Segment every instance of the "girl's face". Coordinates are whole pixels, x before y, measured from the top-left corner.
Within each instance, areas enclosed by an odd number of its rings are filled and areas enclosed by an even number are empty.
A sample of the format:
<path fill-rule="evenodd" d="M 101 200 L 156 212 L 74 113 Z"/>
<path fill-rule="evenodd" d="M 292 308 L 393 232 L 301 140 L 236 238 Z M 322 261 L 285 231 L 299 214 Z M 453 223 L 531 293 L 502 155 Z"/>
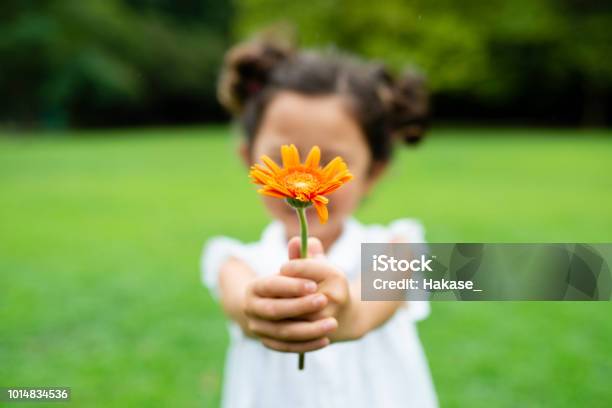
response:
<path fill-rule="evenodd" d="M 255 138 L 250 157 L 246 157 L 250 163 L 257 162 L 262 155 L 267 155 L 280 164 L 281 163 L 280 150 L 281 145 L 295 144 L 300 152 L 302 162 L 314 144 L 321 148 L 321 166 L 340 155 L 346 162 L 354 178 L 338 190 L 329 195 L 329 221 L 325 224 L 320 224 L 316 212 L 312 206 L 307 209 L 309 234 L 322 240 L 326 247 L 340 234 L 343 220 L 354 212 L 361 199 L 369 190 L 380 171 L 371 172 L 371 155 L 364 135 L 357 123 L 350 115 L 345 100 L 338 96 L 305 96 L 294 92 L 284 91 L 276 95 L 267 107 L 258 132 Z M 295 212 L 284 200 L 266 196 L 262 196 L 268 210 L 274 218 L 283 222 L 289 237 L 299 235 L 299 226 Z"/>

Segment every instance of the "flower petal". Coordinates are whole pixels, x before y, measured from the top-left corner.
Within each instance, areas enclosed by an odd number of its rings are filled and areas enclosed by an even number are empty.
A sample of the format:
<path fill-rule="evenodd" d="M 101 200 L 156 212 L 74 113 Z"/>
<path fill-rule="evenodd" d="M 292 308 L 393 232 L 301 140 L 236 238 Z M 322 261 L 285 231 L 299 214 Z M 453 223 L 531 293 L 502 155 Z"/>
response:
<path fill-rule="evenodd" d="M 282 184 L 278 182 L 275 178 L 271 177 L 265 184 L 265 187 L 268 187 L 277 191 L 288 197 L 292 197 L 293 196 L 287 188 Z"/>
<path fill-rule="evenodd" d="M 284 168 L 287 168 L 300 165 L 299 153 L 295 145 L 291 144 L 292 145 L 283 145 L 281 148 L 281 154 Z"/>
<path fill-rule="evenodd" d="M 254 169 L 259 171 L 263 173 L 271 176 L 272 174 L 272 172 L 268 169 L 257 163 L 251 167 L 252 171 Z"/>
<path fill-rule="evenodd" d="M 339 157 L 336 157 L 332 160 L 324 167 L 322 171 L 323 175 L 327 180 L 339 171 L 342 170 L 347 167 L 346 166 L 343 161 L 341 157 L 337 156 Z"/>
<path fill-rule="evenodd" d="M 270 176 L 270 175 L 263 172 L 258 169 L 254 168 L 253 167 L 249 175 L 253 181 L 259 184 L 263 185 L 268 184 L 273 181 Z"/>
<path fill-rule="evenodd" d="M 305 167 L 309 167 L 314 169 L 318 168 L 321 154 L 320 149 L 319 147 L 315 145 L 311 149 L 308 155 L 304 164 Z"/>
<path fill-rule="evenodd" d="M 353 179 L 353 175 L 349 172 L 346 173 L 346 174 L 342 176 L 339 180 L 340 182 L 345 183 Z"/>
<path fill-rule="evenodd" d="M 276 162 L 266 155 L 262 155 L 261 159 L 268 168 L 275 174 L 279 173 L 283 170 L 276 164 Z"/>
<path fill-rule="evenodd" d="M 257 192 L 263 195 L 266 195 L 278 198 L 287 198 L 287 196 L 275 190 L 274 190 L 267 187 L 257 190 Z"/>
<path fill-rule="evenodd" d="M 330 182 L 338 182 L 345 183 L 352 179 L 353 175 L 347 169 L 340 172 L 334 175 L 329 181 Z"/>
<path fill-rule="evenodd" d="M 308 196 L 308 195 L 302 192 L 294 192 L 293 194 L 294 198 L 304 202 L 310 202 L 311 200 Z"/>
<path fill-rule="evenodd" d="M 331 182 L 324 185 L 317 191 L 317 194 L 322 196 L 323 195 L 329 194 L 334 191 L 341 187 L 344 184 L 336 180 L 336 182 Z"/>
<path fill-rule="evenodd" d="M 329 201 L 329 199 L 321 195 L 322 196 L 318 196 L 313 199 L 313 203 L 314 201 L 318 201 L 322 203 L 323 204 L 327 204 Z"/>
<path fill-rule="evenodd" d="M 313 200 L 313 204 L 316 210 L 321 224 L 325 224 L 327 222 L 328 218 L 328 210 L 326 204 L 319 200 L 318 199 L 323 197 L 317 197 L 317 199 Z"/>

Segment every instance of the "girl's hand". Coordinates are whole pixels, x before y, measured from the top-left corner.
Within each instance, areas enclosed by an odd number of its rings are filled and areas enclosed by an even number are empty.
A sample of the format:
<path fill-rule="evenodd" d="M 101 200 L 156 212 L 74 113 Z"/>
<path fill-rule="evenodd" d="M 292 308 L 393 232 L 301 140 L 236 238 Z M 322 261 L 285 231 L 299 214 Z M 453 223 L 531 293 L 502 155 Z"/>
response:
<path fill-rule="evenodd" d="M 264 345 L 275 350 L 285 352 L 306 352 L 316 350 L 328 345 L 330 341 L 327 335 L 338 327 L 335 318 L 322 318 L 315 321 L 303 320 L 295 320 L 301 316 L 321 313 L 328 304 L 327 296 L 317 292 L 317 284 L 311 280 L 301 278 L 277 275 L 255 278 L 247 287 L 243 308 L 246 319 L 246 327 L 249 333 L 259 337 Z"/>
<path fill-rule="evenodd" d="M 327 301 L 325 306 L 320 310 L 306 313 L 300 317 L 304 319 L 316 322 L 333 318 L 338 324 L 338 328 L 328 335 L 331 341 L 351 340 L 359 337 L 349 315 L 351 297 L 349 283 L 344 274 L 325 259 L 321 242 L 315 238 L 309 238 L 308 245 L 309 259 L 299 259 L 300 237 L 293 237 L 289 243 L 289 255 L 290 261 L 283 265 L 280 272 L 281 276 L 294 279 L 304 279 L 316 282 L 318 286 L 318 293 L 325 295 Z"/>

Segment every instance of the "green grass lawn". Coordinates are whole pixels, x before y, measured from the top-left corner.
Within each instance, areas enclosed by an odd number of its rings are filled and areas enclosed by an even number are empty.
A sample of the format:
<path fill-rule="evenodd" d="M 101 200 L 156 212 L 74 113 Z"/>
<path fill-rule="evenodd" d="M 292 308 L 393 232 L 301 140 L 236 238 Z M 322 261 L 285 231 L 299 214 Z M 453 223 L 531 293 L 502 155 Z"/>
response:
<path fill-rule="evenodd" d="M 200 283 L 199 260 L 202 245 L 211 235 L 222 234 L 253 241 L 268 221 L 244 169 L 234 154 L 237 139 L 229 137 L 227 127 L 69 133 L 42 137 L 0 138 L 0 386 L 72 386 L 74 406 L 218 406 L 227 337 L 223 314 Z M 420 218 L 427 228 L 429 241 L 524 242 L 612 242 L 612 133 L 601 131 L 513 130 L 441 130 L 434 130 L 430 139 L 419 149 L 402 149 L 383 184 L 365 201 L 357 217 L 366 222 L 384 222 L 407 216 Z M 419 326 L 443 407 L 612 406 L 612 305 L 608 303 L 442 303 L 434 303 L 431 317 Z"/>

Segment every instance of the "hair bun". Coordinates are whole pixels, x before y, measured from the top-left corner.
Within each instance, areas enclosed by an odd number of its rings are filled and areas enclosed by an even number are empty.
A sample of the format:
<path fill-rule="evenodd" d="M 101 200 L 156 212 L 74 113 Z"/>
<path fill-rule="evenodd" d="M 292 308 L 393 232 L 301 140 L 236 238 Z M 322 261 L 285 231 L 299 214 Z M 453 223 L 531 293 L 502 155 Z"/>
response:
<path fill-rule="evenodd" d="M 413 70 L 407 70 L 391 84 L 391 92 L 390 115 L 389 124 L 391 132 L 394 138 L 401 140 L 408 144 L 416 144 L 422 140 L 428 127 L 429 111 L 429 95 L 427 90 L 425 77 Z"/>
<path fill-rule="evenodd" d="M 272 70 L 282 62 L 289 58 L 293 51 L 288 45 L 268 40 L 253 40 L 235 46 L 226 53 L 219 83 L 218 92 L 218 97 L 221 104 L 232 113 L 239 114 L 247 101 L 262 90 L 268 83 Z"/>

